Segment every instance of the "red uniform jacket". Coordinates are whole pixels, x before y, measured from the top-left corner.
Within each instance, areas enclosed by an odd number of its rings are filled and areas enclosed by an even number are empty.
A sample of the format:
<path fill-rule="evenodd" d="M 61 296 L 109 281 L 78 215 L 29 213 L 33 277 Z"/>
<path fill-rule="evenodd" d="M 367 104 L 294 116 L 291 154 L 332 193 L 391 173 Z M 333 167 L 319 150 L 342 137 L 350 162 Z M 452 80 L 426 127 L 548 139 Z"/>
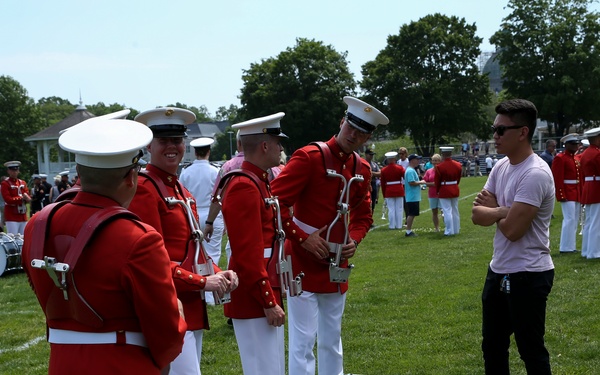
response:
<path fill-rule="evenodd" d="M 181 352 L 186 324 L 180 317 L 168 257 L 161 237 L 152 227 L 128 218 L 116 218 L 99 229 L 82 253 L 73 272 L 77 290 L 103 320 L 102 327 L 96 328 L 85 325 L 72 318 L 54 319 L 47 317 L 47 325 L 52 328 L 85 332 L 100 332 L 125 331 L 142 332 L 147 342 L 148 348 L 134 345 L 104 344 L 51 344 L 49 374 L 157 374 Z M 84 222 L 93 214 L 105 207 L 116 206 L 116 202 L 106 197 L 81 191 L 72 202 L 60 208 L 51 219 L 43 254 L 63 260 L 57 253 L 54 244 L 54 238 L 75 237 L 79 232 Z M 42 308 L 45 313 L 50 293 L 55 289 L 60 292 L 48 275 L 47 270 L 31 268 L 31 239 L 34 224 L 38 215 L 34 215 L 25 228 L 25 238 L 22 255 L 23 265 Z"/>
<path fill-rule="evenodd" d="M 295 151 L 283 172 L 272 183 L 272 194 L 278 197 L 281 206 L 283 226 L 286 233 L 286 253 L 292 255 L 294 275 L 302 271 L 306 276 L 302 279 L 303 290 L 319 293 L 347 292 L 348 284 L 330 283 L 329 278 L 329 259 L 317 259 L 300 245 L 309 235 L 292 220 L 289 208 L 293 206 L 294 217 L 303 223 L 318 229 L 329 225 L 337 215 L 337 204 L 342 184 L 339 178 L 327 176 L 321 151 L 314 145 L 309 145 Z M 361 171 L 365 181 L 361 183 L 355 182 L 351 185 L 350 200 L 350 214 L 349 235 L 351 239 L 360 242 L 366 235 L 372 223 L 369 192 L 371 175 L 369 163 L 359 157 L 355 159 L 354 154 L 346 154 L 339 148 L 334 137 L 327 142 L 333 155 L 335 170 L 349 180 L 353 175 L 356 163 L 362 163 Z M 340 266 L 346 267 L 348 263 L 345 259 Z M 339 243 L 339 238 L 332 241 Z M 325 237 L 326 230 L 321 236 Z"/>
<path fill-rule="evenodd" d="M 583 191 L 580 204 L 591 204 L 600 203 L 600 149 L 595 145 L 591 144 L 581 155 L 581 176 L 584 181 L 583 186 Z M 586 181 L 585 178 L 595 178 L 591 181 Z"/>
<path fill-rule="evenodd" d="M 575 159 L 574 154 L 565 150 L 564 152 L 556 155 L 553 160 L 551 169 L 553 174 L 557 201 L 574 201 L 579 202 L 580 198 L 580 187 L 579 185 L 581 181 L 579 170 L 579 161 Z"/>
<path fill-rule="evenodd" d="M 188 253 L 188 244 L 191 237 L 191 229 L 186 213 L 181 205 L 176 205 L 172 208 L 168 207 L 166 203 L 151 180 L 144 176 L 139 176 L 136 194 L 128 209 L 138 215 L 142 221 L 152 226 L 162 235 L 170 258 L 174 281 L 178 296 L 183 305 L 186 320 L 189 330 L 209 329 L 205 302 L 201 297 L 201 291 L 205 286 L 206 278 L 194 273 L 191 267 L 191 262 L 181 267 L 180 263 L 188 256 L 193 257 L 193 253 Z M 163 181 L 170 196 L 183 200 L 187 197 L 193 197 L 181 184 L 182 191 L 178 186 L 176 176 L 167 173 L 150 164 L 146 168 L 158 175 Z M 197 220 L 196 205 L 192 205 L 192 210 Z M 215 272 L 221 271 L 215 264 Z M 205 261 L 200 259 L 199 264 Z"/>
<path fill-rule="evenodd" d="M 386 166 L 381 170 L 381 184 L 382 192 L 385 198 L 401 197 L 405 197 L 405 192 L 403 180 L 405 173 L 405 169 L 400 165 L 394 163 Z"/>
<path fill-rule="evenodd" d="M 245 176 L 233 176 L 227 185 L 222 200 L 222 212 L 227 229 L 231 248 L 231 256 L 228 268 L 238 273 L 239 285 L 231 294 L 231 302 L 223 306 L 226 317 L 240 319 L 265 317 L 264 309 L 273 307 L 277 304 L 283 306 L 280 286 L 272 281 L 278 280 L 275 263 L 269 264 L 269 262 L 278 262 L 274 245 L 276 230 L 276 219 L 273 206 L 267 207 L 256 184 L 249 178 Z M 268 173 L 249 162 L 244 161 L 241 168 L 255 174 L 265 186 L 268 186 Z M 271 256 L 265 256 L 265 249 L 271 248 Z"/>
<path fill-rule="evenodd" d="M 435 185 L 438 192 L 438 198 L 454 198 L 459 197 L 460 193 L 459 185 L 461 177 L 462 167 L 460 163 L 449 158 L 447 158 L 436 166 L 435 181 Z"/>
<path fill-rule="evenodd" d="M 2 196 L 5 202 L 5 221 L 11 221 L 18 222 L 27 221 L 27 213 L 18 213 L 18 206 L 23 205 L 23 199 L 20 194 L 26 193 L 29 194 L 29 190 L 25 181 L 20 179 L 6 178 L 1 184 L 1 190 Z"/>

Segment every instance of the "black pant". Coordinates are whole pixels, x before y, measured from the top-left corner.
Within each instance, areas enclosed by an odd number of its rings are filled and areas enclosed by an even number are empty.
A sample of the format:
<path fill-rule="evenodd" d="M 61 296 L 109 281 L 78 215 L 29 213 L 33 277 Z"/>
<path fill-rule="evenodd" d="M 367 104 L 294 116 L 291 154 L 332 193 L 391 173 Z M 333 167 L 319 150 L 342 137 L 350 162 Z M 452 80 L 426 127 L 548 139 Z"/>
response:
<path fill-rule="evenodd" d="M 482 332 L 483 336 L 482 347 L 485 364 L 485 374 L 510 374 L 509 365 L 509 355 L 510 335 L 514 333 L 517 346 L 521 358 L 524 362 L 528 374 L 551 374 L 549 354 L 544 344 L 546 306 L 547 298 L 552 288 L 554 276 L 554 270 L 539 272 L 522 272 L 510 274 L 510 294 L 501 291 L 500 286 L 505 274 L 497 274 L 488 269 L 487 275 L 482 295 L 483 317 Z"/>

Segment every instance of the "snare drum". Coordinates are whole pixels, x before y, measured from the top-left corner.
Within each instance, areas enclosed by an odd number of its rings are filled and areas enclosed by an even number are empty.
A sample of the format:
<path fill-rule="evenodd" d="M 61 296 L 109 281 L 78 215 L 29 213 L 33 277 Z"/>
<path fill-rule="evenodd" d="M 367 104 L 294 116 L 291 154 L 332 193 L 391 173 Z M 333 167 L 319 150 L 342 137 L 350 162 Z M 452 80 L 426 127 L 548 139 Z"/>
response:
<path fill-rule="evenodd" d="M 0 277 L 4 272 L 14 270 L 18 270 L 22 269 L 21 259 L 21 255 L 23 240 L 21 236 L 14 237 L 10 235 L 0 232 Z"/>

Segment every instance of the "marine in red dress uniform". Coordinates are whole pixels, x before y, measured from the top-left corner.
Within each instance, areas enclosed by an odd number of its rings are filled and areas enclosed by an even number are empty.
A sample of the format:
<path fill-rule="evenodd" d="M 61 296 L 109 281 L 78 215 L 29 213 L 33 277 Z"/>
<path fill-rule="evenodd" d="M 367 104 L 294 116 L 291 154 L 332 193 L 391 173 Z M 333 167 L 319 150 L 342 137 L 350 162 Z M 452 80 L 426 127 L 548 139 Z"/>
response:
<path fill-rule="evenodd" d="M 443 211 L 445 228 L 444 235 L 454 235 L 460 233 L 460 215 L 458 209 L 458 198 L 460 194 L 459 185 L 461 177 L 462 167 L 459 162 L 452 160 L 452 147 L 440 147 L 442 154 L 443 161 L 435 167 L 435 185 L 438 192 L 438 196 L 440 200 L 440 204 Z"/>
<path fill-rule="evenodd" d="M 199 365 L 201 356 L 203 330 L 209 328 L 206 304 L 202 297 L 201 291 L 217 291 L 220 295 L 237 285 L 237 278 L 232 271 L 221 272 L 217 265 L 213 265 L 215 274 L 207 277 L 194 273 L 192 267 L 195 250 L 193 246 L 192 229 L 185 209 L 179 204 L 167 205 L 165 198 L 170 197 L 185 201 L 190 198 L 193 215 L 198 222 L 194 198 L 179 182 L 176 174 L 178 166 L 183 157 L 185 146 L 184 140 L 186 125 L 194 121 L 195 116 L 192 112 L 178 108 L 158 108 L 137 114 L 135 120 L 144 123 L 152 130 L 154 138 L 148 147 L 151 156 L 151 163 L 146 166 L 146 176 L 143 171 L 139 177 L 137 192 L 129 207 L 143 222 L 152 226 L 162 235 L 171 261 L 172 274 L 178 297 L 182 303 L 188 330 L 182 352 L 171 365 L 170 374 L 201 374 Z M 198 263 L 203 265 L 206 261 L 201 251 Z M 165 189 L 165 193 L 161 194 L 161 187 Z"/>
<path fill-rule="evenodd" d="M 338 203 L 343 184 L 340 178 L 327 176 L 323 155 L 318 146 L 311 144 L 295 151 L 287 166 L 272 183 L 272 193 L 279 198 L 284 229 L 286 233 L 286 253 L 291 254 L 294 273 L 304 272 L 303 292 L 300 296 L 288 299 L 289 351 L 289 375 L 314 373 L 315 358 L 313 352 L 315 337 L 319 336 L 318 353 L 318 374 L 343 374 L 343 362 L 341 338 L 341 322 L 348 286 L 348 282 L 338 283 L 330 281 L 330 248 L 324 238 L 328 227 L 338 214 Z M 390 121 L 378 110 L 365 102 L 346 96 L 344 100 L 348 105 L 347 115 L 341 120 L 339 134 L 325 143 L 331 152 L 331 167 L 348 181 L 358 168 L 364 177 L 364 182 L 354 182 L 350 185 L 349 206 L 349 237 L 345 239 L 342 231 L 332 232 L 330 242 L 342 244 L 341 261 L 340 267 L 348 267 L 348 259 L 354 255 L 357 245 L 366 235 L 372 223 L 369 192 L 371 175 L 369 163 L 362 159 L 354 152 L 368 140 L 373 130 L 380 124 L 386 124 Z M 290 210 L 293 206 L 293 219 Z"/>
<path fill-rule="evenodd" d="M 381 170 L 381 186 L 383 195 L 386 200 L 386 204 L 388 208 L 389 226 L 390 229 L 401 229 L 403 225 L 403 210 L 405 193 L 404 182 L 405 168 L 395 162 L 398 154 L 398 153 L 393 151 L 385 154 L 389 164 Z"/>
<path fill-rule="evenodd" d="M 280 139 L 288 137 L 281 133 L 280 120 L 285 114 L 281 112 L 272 115 L 254 119 L 233 125 L 233 129 L 238 129 L 245 154 L 241 169 L 244 174 L 227 177 L 222 200 L 222 210 L 231 245 L 231 254 L 229 268 L 237 273 L 241 284 L 231 295 L 231 302 L 224 307 L 226 316 L 232 319 L 241 359 L 244 375 L 285 375 L 284 329 L 285 315 L 283 309 L 282 292 L 277 271 L 279 255 L 275 237 L 278 225 L 275 206 L 266 204 L 265 199 L 271 199 L 268 169 L 279 164 L 279 156 L 282 150 Z"/>
<path fill-rule="evenodd" d="M 583 179 L 583 189 L 581 197 L 581 204 L 585 206 L 585 219 L 582 240 L 582 248 L 581 255 L 589 259 L 594 258 L 600 258 L 600 227 L 600 128 L 596 128 L 588 130 L 584 134 L 590 144 L 588 148 L 581 154 L 581 175 Z"/>
<path fill-rule="evenodd" d="M 559 252 L 563 253 L 570 253 L 576 251 L 576 235 L 579 216 L 581 206 L 579 202 L 580 198 L 580 188 L 579 161 L 575 159 L 575 153 L 577 150 L 579 142 L 579 135 L 575 133 L 569 134 L 561 138 L 561 143 L 565 144 L 565 150 L 554 157 L 551 168 L 554 179 L 556 200 L 561 203 L 563 218 L 561 232 Z"/>
<path fill-rule="evenodd" d="M 25 204 L 31 202 L 31 198 L 29 194 L 29 190 L 25 181 L 18 178 L 21 161 L 10 161 L 5 163 L 9 177 L 2 181 L 0 187 L 2 196 L 5 202 L 4 221 L 6 223 L 8 233 L 19 234 L 23 235 L 25 225 L 27 221 L 27 210 Z"/>
<path fill-rule="evenodd" d="M 99 226 L 77 259 L 70 262 L 72 276 L 67 277 L 68 301 L 49 275 L 51 271 L 31 265 L 34 258 L 41 262 L 45 257 L 55 257 L 59 263 L 72 259 L 74 238 L 89 228 L 86 222 L 92 215 L 127 206 L 136 190 L 138 150 L 151 138 L 151 132 L 141 124 L 126 120 L 95 121 L 89 125 L 84 122 L 61 136 L 59 142 L 62 148 L 75 153 L 83 188 L 72 201 L 59 207 L 48 221 L 40 220 L 54 205 L 46 207 L 32 218 L 27 226 L 23 252 L 23 265 L 46 317 L 49 330 L 50 351 L 49 374 L 157 374 L 180 353 L 186 326 L 180 314 L 167 253 L 161 236 L 154 228 L 128 216 L 92 223 Z M 46 238 L 43 246 L 39 238 Z"/>

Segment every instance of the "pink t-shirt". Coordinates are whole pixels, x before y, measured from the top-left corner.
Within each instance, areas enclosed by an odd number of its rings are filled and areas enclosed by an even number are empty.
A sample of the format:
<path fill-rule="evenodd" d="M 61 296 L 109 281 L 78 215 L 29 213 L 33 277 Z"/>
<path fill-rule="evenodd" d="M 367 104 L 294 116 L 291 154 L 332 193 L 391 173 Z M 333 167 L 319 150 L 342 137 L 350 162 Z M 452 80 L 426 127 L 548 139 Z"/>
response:
<path fill-rule="evenodd" d="M 431 168 L 426 171 L 423 179 L 427 182 L 435 182 L 435 168 Z M 428 186 L 428 198 L 438 198 L 436 186 L 434 185 L 432 186 Z"/>
<path fill-rule="evenodd" d="M 494 238 L 494 250 L 490 267 L 494 273 L 504 274 L 527 271 L 532 272 L 543 272 L 554 268 L 550 253 L 549 225 L 554 206 L 555 189 L 552 174 L 547 163 L 535 154 L 533 154 L 517 165 L 511 165 L 508 157 L 501 159 L 492 170 L 484 188 L 495 195 L 499 206 L 511 207 L 514 202 L 519 202 L 539 207 L 538 211 L 525 235 L 514 242 L 505 237 L 498 228 Z"/>

